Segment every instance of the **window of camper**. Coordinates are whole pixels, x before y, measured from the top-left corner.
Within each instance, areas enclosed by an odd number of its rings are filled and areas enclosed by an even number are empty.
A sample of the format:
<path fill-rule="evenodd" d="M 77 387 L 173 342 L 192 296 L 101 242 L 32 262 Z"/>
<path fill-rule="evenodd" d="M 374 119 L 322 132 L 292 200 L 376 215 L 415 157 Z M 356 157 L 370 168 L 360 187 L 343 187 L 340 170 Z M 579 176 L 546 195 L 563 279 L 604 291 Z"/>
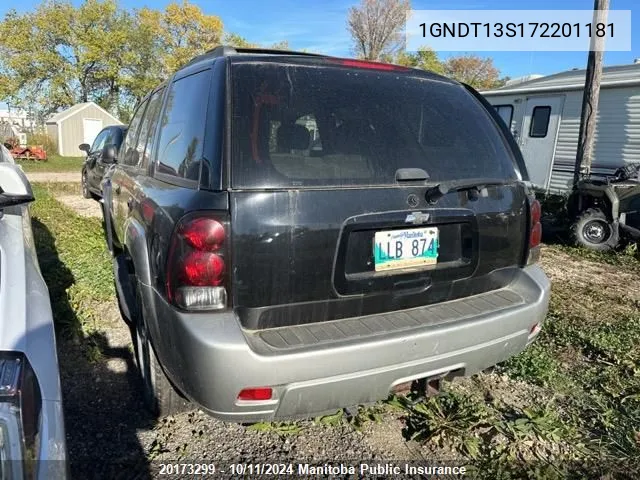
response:
<path fill-rule="evenodd" d="M 502 118 L 506 125 L 509 130 L 511 129 L 511 126 L 513 115 L 514 110 L 512 105 L 495 105 L 494 107 L 499 116 Z"/>
<path fill-rule="evenodd" d="M 530 127 L 529 133 L 529 137 L 536 138 L 542 138 L 547 136 L 550 118 L 551 108 L 550 106 L 536 106 L 533 110 Z"/>

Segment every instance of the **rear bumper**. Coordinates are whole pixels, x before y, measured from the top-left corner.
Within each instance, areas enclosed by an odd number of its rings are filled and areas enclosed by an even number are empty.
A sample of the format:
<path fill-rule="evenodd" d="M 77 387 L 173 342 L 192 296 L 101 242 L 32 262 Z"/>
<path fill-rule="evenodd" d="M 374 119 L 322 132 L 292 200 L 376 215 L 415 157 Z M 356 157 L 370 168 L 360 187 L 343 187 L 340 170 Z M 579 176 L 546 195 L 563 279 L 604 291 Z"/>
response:
<path fill-rule="evenodd" d="M 545 319 L 551 285 L 539 266 L 531 266 L 520 270 L 515 281 L 505 288 L 491 293 L 430 306 L 380 315 L 254 332 L 242 330 L 234 313 L 206 314 L 188 314 L 177 312 L 149 287 L 143 289 L 150 319 L 157 320 L 149 327 L 158 356 L 172 382 L 189 398 L 213 416 L 229 421 L 246 422 L 315 415 L 346 406 L 372 402 L 386 398 L 393 386 L 419 378 L 432 377 L 451 372 L 455 375 L 471 375 L 519 353 L 532 341 L 531 328 Z M 242 388 L 268 386 L 274 388 L 274 399 L 266 402 L 240 402 L 235 399 Z"/>

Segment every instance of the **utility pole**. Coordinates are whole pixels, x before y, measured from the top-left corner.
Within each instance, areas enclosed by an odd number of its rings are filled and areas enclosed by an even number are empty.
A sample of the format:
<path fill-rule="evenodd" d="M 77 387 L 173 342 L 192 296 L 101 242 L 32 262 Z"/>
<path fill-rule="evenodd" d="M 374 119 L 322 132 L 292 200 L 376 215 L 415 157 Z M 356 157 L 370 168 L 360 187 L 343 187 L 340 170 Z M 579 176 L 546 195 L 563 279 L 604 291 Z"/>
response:
<path fill-rule="evenodd" d="M 599 37 L 596 34 L 598 23 L 606 24 L 610 0 L 594 0 L 594 10 L 588 59 L 582 107 L 577 153 L 574 170 L 574 187 L 579 179 L 581 172 L 590 173 L 592 160 L 592 154 L 597 114 L 602 73 L 602 63 L 604 52 L 605 36 Z"/>

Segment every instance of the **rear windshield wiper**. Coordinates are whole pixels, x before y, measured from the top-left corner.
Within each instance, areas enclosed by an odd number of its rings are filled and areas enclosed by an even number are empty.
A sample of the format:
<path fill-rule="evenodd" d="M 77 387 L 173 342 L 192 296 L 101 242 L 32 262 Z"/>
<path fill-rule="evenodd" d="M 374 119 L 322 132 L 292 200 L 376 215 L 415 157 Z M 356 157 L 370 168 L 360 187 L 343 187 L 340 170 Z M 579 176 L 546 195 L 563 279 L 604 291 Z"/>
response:
<path fill-rule="evenodd" d="M 469 192 L 475 199 L 480 193 L 480 191 L 490 186 L 494 186 L 507 185 L 513 183 L 514 179 L 494 178 L 476 178 L 474 179 L 466 179 L 443 182 L 428 189 L 425 194 L 426 201 L 430 203 L 435 203 L 443 196 L 451 192 L 469 191 Z"/>

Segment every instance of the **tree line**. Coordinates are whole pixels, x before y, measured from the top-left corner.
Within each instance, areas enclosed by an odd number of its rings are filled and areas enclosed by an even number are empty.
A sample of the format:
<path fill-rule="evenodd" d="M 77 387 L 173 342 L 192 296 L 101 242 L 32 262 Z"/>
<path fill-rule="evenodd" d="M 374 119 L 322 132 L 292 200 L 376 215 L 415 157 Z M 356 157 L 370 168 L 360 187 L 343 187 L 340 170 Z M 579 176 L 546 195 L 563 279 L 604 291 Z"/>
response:
<path fill-rule="evenodd" d="M 204 14 L 200 8 L 186 0 L 179 3 L 171 3 L 163 10 L 144 8 L 129 10 L 120 7 L 116 0 L 87 0 L 77 7 L 67 0 L 46 0 L 33 11 L 21 14 L 13 10 L 7 13 L 0 25 L 0 101 L 19 106 L 28 106 L 40 123 L 54 112 L 80 102 L 93 101 L 125 121 L 129 118 L 135 103 L 151 89 L 192 58 L 222 43 L 238 46 L 256 46 L 240 36 L 223 30 L 223 21 L 217 16 Z M 287 48 L 286 41 L 269 47 L 276 48 Z"/>
<path fill-rule="evenodd" d="M 258 46 L 239 35 L 225 31 L 220 17 L 203 13 L 201 9 L 187 0 L 171 3 L 162 11 L 146 7 L 129 10 L 122 8 L 116 0 L 86 0 L 77 7 L 69 0 L 45 0 L 32 11 L 20 14 L 14 10 L 8 12 L 0 23 L 0 101 L 30 109 L 39 124 L 53 113 L 80 102 L 93 101 L 116 115 L 124 121 L 128 120 L 135 105 L 147 92 L 192 58 L 220 44 L 247 47 Z M 426 47 L 414 52 L 405 52 L 403 30 L 406 12 L 411 8 L 409 0 L 363 0 L 348 11 L 347 27 L 354 41 L 354 54 L 360 58 L 394 63 L 434 71 L 481 88 L 493 88 L 505 82 L 491 60 L 470 55 L 440 59 L 437 53 Z M 266 47 L 288 49 L 287 41 Z"/>

